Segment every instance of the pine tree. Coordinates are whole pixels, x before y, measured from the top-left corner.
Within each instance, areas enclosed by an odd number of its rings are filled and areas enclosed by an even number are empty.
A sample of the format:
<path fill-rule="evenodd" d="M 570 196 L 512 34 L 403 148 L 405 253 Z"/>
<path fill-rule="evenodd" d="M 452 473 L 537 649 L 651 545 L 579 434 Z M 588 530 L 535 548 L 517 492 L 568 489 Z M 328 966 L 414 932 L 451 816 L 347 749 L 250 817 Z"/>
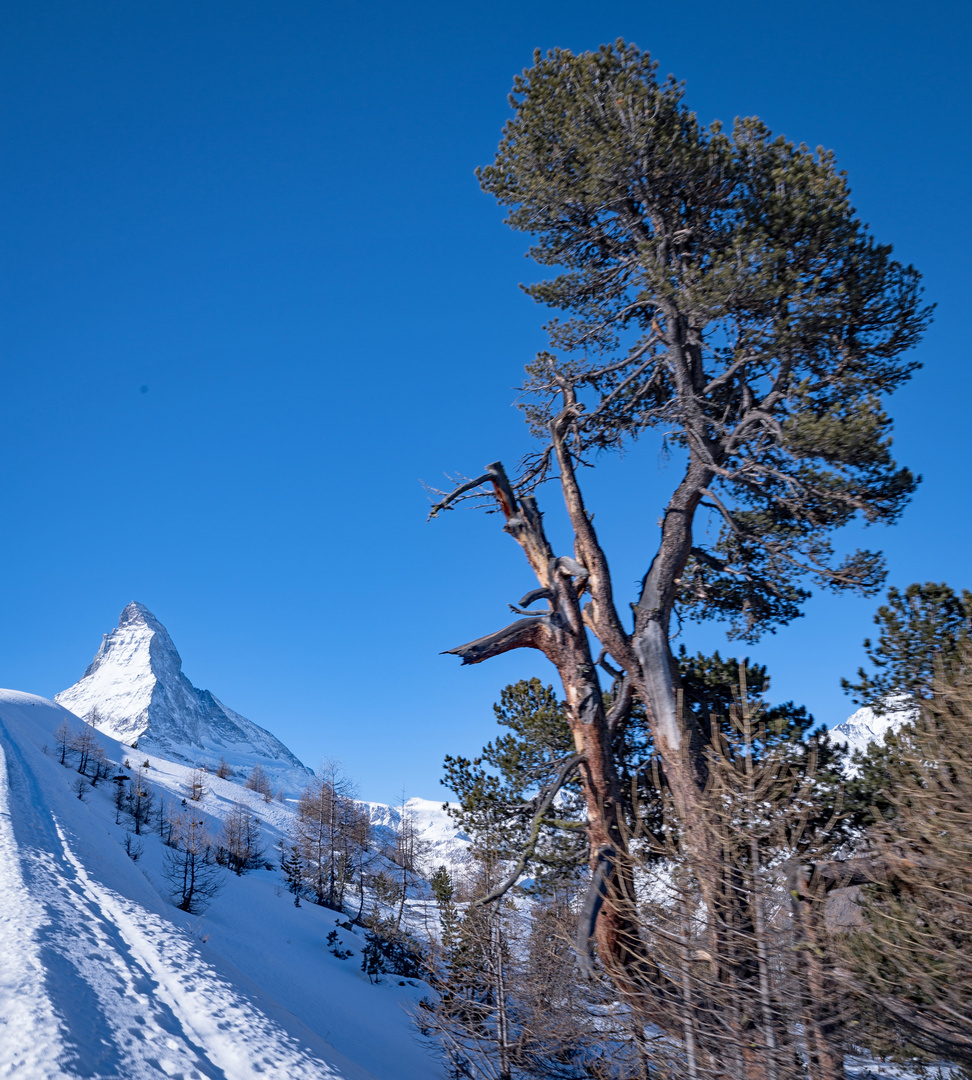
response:
<path fill-rule="evenodd" d="M 532 871 L 542 880 L 570 872 L 586 860 L 586 838 L 583 827 L 583 805 L 579 797 L 579 779 L 573 778 L 562 785 L 557 797 L 535 823 L 534 816 L 544 800 L 544 793 L 556 782 L 559 771 L 575 750 L 564 708 L 553 689 L 534 678 L 504 687 L 494 710 L 498 724 L 509 732 L 489 743 L 475 759 L 445 757 L 443 784 L 457 794 L 459 807 L 445 807 L 467 833 L 480 839 L 489 836 L 499 861 L 516 859 L 523 850 L 530 850 Z"/>
<path fill-rule="evenodd" d="M 286 846 L 286 852 L 281 859 L 281 867 L 288 885 L 288 889 L 294 898 L 294 907 L 300 907 L 300 896 L 303 885 L 304 866 L 301 858 L 300 847 L 293 843 Z"/>
<path fill-rule="evenodd" d="M 481 185 L 507 209 L 509 225 L 534 237 L 530 255 L 554 275 L 527 290 L 557 314 L 548 325 L 551 346 L 528 365 L 524 413 L 540 444 L 513 478 L 498 460 L 436 501 L 432 516 L 468 497 L 499 509 L 505 531 L 520 545 L 537 583 L 515 607 L 518 621 L 449 651 L 473 664 L 521 647 L 539 651 L 557 668 L 575 747 L 559 782 L 580 777 L 592 869 L 612 863 L 596 924 L 599 951 L 623 964 L 625 996 L 651 991 L 652 957 L 638 943 L 616 748 L 639 700 L 649 721 L 655 752 L 688 842 L 706 859 L 712 842 L 703 824 L 707 750 L 679 705 L 672 618 L 726 619 L 734 634 L 748 641 L 797 617 L 811 587 L 874 594 L 885 576 L 880 552 L 835 552 L 832 534 L 853 521 L 894 522 L 917 485 L 913 475 L 894 461 L 884 398 L 905 383 L 917 365 L 906 357 L 930 320 L 917 271 L 892 259 L 890 247 L 877 243 L 851 205 L 847 179 L 832 155 L 777 139 L 756 117 L 704 127 L 683 102 L 684 87 L 672 78 L 660 82 L 655 61 L 636 47 L 622 41 L 579 56 L 561 48 L 541 55 L 515 80 L 509 119 L 493 164 L 479 171 Z M 657 548 L 646 556 L 630 623 L 619 610 L 610 565 L 583 490 L 583 466 L 653 432 L 676 471 L 659 523 Z M 571 528 L 565 555 L 553 550 L 537 500 L 538 485 L 556 476 Z M 631 523 L 641 537 L 646 510 L 635 495 Z M 600 682 L 602 670 L 613 681 L 609 706 Z"/>
<path fill-rule="evenodd" d="M 126 774 L 122 773 L 113 778 L 114 791 L 113 792 L 113 803 L 115 810 L 115 823 L 117 826 L 120 822 L 121 814 L 126 805 L 126 796 L 127 798 L 126 786 L 128 782 L 128 778 Z"/>
<path fill-rule="evenodd" d="M 877 642 L 865 638 L 864 647 L 874 671 L 870 674 L 859 667 L 857 683 L 842 678 L 842 686 L 858 704 L 881 708 L 898 694 L 928 697 L 938 666 L 948 675 L 955 669 L 972 634 L 972 593 L 965 589 L 959 595 L 945 583 L 912 583 L 902 592 L 893 586 L 887 593 L 887 603 L 878 608 L 873 621 L 880 628 Z"/>
<path fill-rule="evenodd" d="M 378 930 L 381 922 L 377 906 L 373 910 L 371 922 L 365 933 L 365 945 L 362 952 L 361 970 L 367 975 L 372 984 L 380 981 L 380 975 L 385 972 L 384 955 L 381 945 L 381 936 Z"/>
<path fill-rule="evenodd" d="M 494 709 L 498 723 L 510 731 L 487 745 L 474 760 L 446 756 L 443 784 L 458 794 L 458 806 L 446 809 L 473 838 L 489 836 L 498 861 L 514 860 L 525 851 L 530 855 L 520 869 L 530 868 L 539 888 L 553 888 L 574 882 L 588 855 L 579 777 L 568 781 L 558 789 L 558 797 L 536 817 L 544 802 L 544 793 L 557 784 L 558 771 L 570 758 L 574 743 L 564 708 L 553 689 L 534 678 L 505 687 Z M 770 679 L 766 667 L 749 661 L 725 660 L 718 653 L 689 655 L 683 648 L 678 656 L 683 721 L 697 747 L 707 747 L 713 739 L 712 717 L 718 718 L 717 730 L 731 737 L 735 731 L 730 712 L 736 704 L 740 671 L 745 679 L 752 708 L 762 710 L 767 740 L 754 748 L 757 755 L 788 744 L 798 753 L 814 731 L 814 720 L 803 707 L 790 702 L 769 704 Z M 657 832 L 662 824 L 656 783 L 665 782 L 643 704 L 633 701 L 629 718 L 613 747 L 619 779 L 619 807 L 629 832 Z M 832 786 L 840 781 L 841 759 L 819 728 L 813 733 L 819 780 Z M 837 827 L 845 831 L 851 824 L 842 818 Z"/>

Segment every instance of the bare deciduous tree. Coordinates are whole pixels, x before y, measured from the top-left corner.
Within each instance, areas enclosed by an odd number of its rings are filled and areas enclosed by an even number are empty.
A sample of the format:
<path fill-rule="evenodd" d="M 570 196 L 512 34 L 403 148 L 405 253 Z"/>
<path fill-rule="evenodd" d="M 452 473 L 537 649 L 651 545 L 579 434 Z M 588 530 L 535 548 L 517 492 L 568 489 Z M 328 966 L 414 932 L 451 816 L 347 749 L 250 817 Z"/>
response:
<path fill-rule="evenodd" d="M 180 909 L 191 914 L 203 914 L 211 901 L 222 889 L 221 871 L 213 856 L 213 840 L 206 821 L 190 803 L 186 811 L 173 817 L 171 844 L 165 851 L 163 858 L 163 874 L 173 890 L 173 900 Z"/>
<path fill-rule="evenodd" d="M 235 803 L 223 820 L 217 847 L 217 858 L 237 874 L 241 875 L 257 864 L 264 852 L 264 848 L 260 841 L 261 832 L 259 819 L 243 804 Z"/>
<path fill-rule="evenodd" d="M 140 835 L 142 830 L 151 820 L 154 809 L 154 798 L 146 778 L 146 769 L 143 765 L 137 769 L 129 780 L 125 803 L 126 808 L 132 819 L 136 835 Z"/>
<path fill-rule="evenodd" d="M 245 782 L 245 787 L 256 792 L 262 796 L 265 802 L 271 801 L 273 796 L 273 790 L 269 779 L 265 771 L 261 765 L 257 763 L 253 767 Z"/>
<path fill-rule="evenodd" d="M 192 801 L 197 802 L 201 800 L 207 792 L 206 781 L 206 774 L 204 770 L 200 768 L 194 768 L 184 782 L 183 787 L 187 797 Z"/>
<path fill-rule="evenodd" d="M 69 749 L 71 749 L 75 735 L 71 726 L 65 717 L 61 721 L 54 733 L 54 740 L 56 745 L 60 751 L 60 762 L 63 766 L 66 762 L 66 756 Z"/>

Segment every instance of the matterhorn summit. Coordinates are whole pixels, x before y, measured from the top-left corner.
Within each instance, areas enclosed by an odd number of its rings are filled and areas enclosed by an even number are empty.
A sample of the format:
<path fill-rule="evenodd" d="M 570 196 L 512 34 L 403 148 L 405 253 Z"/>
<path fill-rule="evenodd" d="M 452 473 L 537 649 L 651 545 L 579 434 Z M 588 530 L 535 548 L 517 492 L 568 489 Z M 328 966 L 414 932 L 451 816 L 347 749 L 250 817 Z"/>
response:
<path fill-rule="evenodd" d="M 272 734 L 222 704 L 210 691 L 195 688 L 182 671 L 182 660 L 167 630 L 144 605 L 133 601 L 121 613 L 118 627 L 105 635 L 94 659 L 78 682 L 56 695 L 55 701 L 113 738 L 168 759 L 194 765 L 215 765 L 222 756 L 231 766 L 260 764 L 274 772 L 295 770 L 308 776 L 310 771 Z"/>

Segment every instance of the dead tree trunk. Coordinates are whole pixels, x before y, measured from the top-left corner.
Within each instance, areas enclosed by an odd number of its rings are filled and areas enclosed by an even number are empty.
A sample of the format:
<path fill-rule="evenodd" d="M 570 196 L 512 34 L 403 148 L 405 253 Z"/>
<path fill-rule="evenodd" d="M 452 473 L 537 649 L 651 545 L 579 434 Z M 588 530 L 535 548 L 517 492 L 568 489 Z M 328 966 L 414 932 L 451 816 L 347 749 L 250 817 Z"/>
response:
<path fill-rule="evenodd" d="M 500 462 L 489 465 L 486 474 L 453 494 L 490 482 L 505 519 L 504 529 L 520 544 L 540 586 L 511 608 L 524 617 L 500 631 L 447 651 L 470 665 L 517 648 L 533 648 L 542 652 L 557 669 L 563 686 L 577 755 L 557 779 L 559 788 L 577 768 L 580 772 L 586 805 L 592 869 L 597 867 L 599 855 L 624 849 L 619 788 L 610 747 L 612 720 L 605 712 L 602 693 L 580 605 L 580 597 L 589 586 L 591 572 L 573 557 L 555 556 L 543 529 L 542 517 L 532 496 L 516 497 Z M 646 960 L 637 947 L 638 929 L 632 906 L 633 886 L 627 860 L 619 860 L 605 877 L 603 898 L 593 930 L 601 955 L 625 972 L 630 980 L 641 981 Z M 527 609 L 544 599 L 549 606 L 538 614 Z M 548 805 L 557 791 L 548 791 Z"/>
<path fill-rule="evenodd" d="M 677 675 L 667 635 L 679 576 L 691 549 L 691 518 L 707 476 L 687 476 L 669 507 L 660 547 L 636 605 L 634 634 L 625 631 L 615 606 L 609 566 L 582 498 L 567 440 L 582 409 L 569 385 L 563 387 L 565 407 L 551 425 L 552 448 L 560 473 L 560 485 L 574 534 L 574 556 L 556 556 L 548 542 L 534 496 L 516 494 L 500 461 L 490 465 L 482 476 L 461 485 L 432 508 L 432 517 L 469 493 L 489 484 L 505 519 L 504 529 L 519 543 L 539 584 L 510 609 L 524 617 L 497 632 L 448 651 L 470 665 L 517 648 L 535 648 L 555 665 L 563 685 L 587 810 L 587 827 L 596 889 L 600 890 L 589 932 L 596 941 L 601 958 L 635 994 L 658 993 L 663 986 L 657 969 L 641 948 L 633 904 L 633 882 L 621 822 L 620 792 L 610 744 L 629 717 L 635 693 L 644 703 L 678 814 L 689 830 L 698 821 L 696 844 L 703 849 L 710 843 L 698 806 L 702 776 L 697 764 L 701 756 L 675 707 Z M 597 670 L 598 663 L 613 676 L 614 692 L 610 711 L 606 712 Z M 592 655 L 588 630 L 599 642 L 603 650 L 597 659 Z M 547 600 L 548 608 L 537 613 L 532 605 Z M 558 786 L 572 774 L 572 770 L 558 776 Z"/>

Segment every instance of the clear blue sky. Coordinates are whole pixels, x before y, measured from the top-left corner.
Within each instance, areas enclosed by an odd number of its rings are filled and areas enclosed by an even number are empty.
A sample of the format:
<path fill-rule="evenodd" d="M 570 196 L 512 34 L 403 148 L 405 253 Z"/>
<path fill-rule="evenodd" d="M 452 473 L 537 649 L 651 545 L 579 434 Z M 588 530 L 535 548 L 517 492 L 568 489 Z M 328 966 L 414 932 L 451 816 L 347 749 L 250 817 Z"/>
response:
<path fill-rule="evenodd" d="M 967 456 L 969 402 L 970 15 L 967 3 L 609 2 L 343 4 L 230 0 L 78 3 L 8 0 L 0 17 L 3 163 L 0 421 L 0 684 L 50 696 L 77 679 L 128 600 L 141 600 L 170 628 L 190 679 L 279 736 L 313 766 L 325 754 L 340 758 L 366 797 L 391 801 L 401 791 L 438 799 L 442 755 L 473 752 L 496 731 L 490 705 L 508 680 L 549 671 L 538 654 L 521 653 L 466 670 L 440 651 L 500 627 L 531 580 L 515 546 L 492 519 L 460 511 L 428 526 L 420 480 L 518 457 L 528 445 L 512 400 L 522 367 L 542 343 L 543 313 L 516 289 L 534 271 L 472 174 L 495 150 L 513 74 L 531 61 L 533 47 L 593 48 L 620 35 L 638 43 L 687 84 L 687 101 L 705 121 L 755 113 L 788 138 L 834 148 L 875 235 L 921 269 L 938 316 L 919 353 L 925 370 L 893 400 L 899 458 L 926 477 L 902 524 L 880 534 L 896 584 L 926 578 L 970 586 Z M 748 651 L 771 666 L 774 698 L 794 698 L 830 725 L 851 711 L 838 680 L 858 667 L 875 601 L 814 598 L 802 620 Z M 613 556 L 621 595 L 647 567 L 667 478 L 651 449 L 599 471 L 593 500 Z M 689 647 L 725 647 L 719 627 L 688 630 Z"/>

